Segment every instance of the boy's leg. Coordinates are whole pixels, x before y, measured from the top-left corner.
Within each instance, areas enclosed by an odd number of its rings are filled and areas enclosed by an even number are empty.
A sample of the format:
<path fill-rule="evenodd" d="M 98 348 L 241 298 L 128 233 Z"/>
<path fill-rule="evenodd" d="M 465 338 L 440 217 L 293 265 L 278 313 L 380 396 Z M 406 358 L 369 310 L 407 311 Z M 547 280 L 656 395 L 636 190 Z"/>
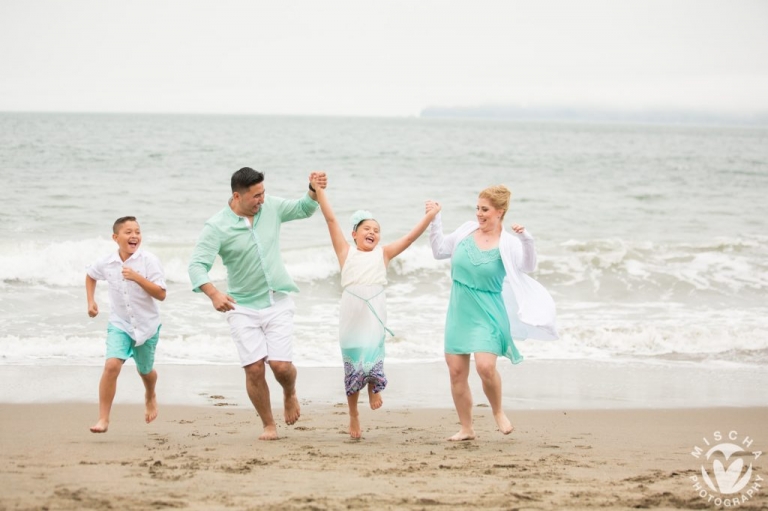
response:
<path fill-rule="evenodd" d="M 116 392 L 116 383 L 122 367 L 124 360 L 116 358 L 108 358 L 105 364 L 104 369 L 99 386 L 99 419 L 97 423 L 89 428 L 92 433 L 107 433 L 111 408 Z"/>
<path fill-rule="evenodd" d="M 158 413 L 157 408 L 156 392 L 157 372 L 153 369 L 156 348 L 159 338 L 160 326 L 154 336 L 141 345 L 133 348 L 133 355 L 137 368 L 139 374 L 144 384 L 145 390 L 145 422 L 149 423 L 156 419 Z"/>

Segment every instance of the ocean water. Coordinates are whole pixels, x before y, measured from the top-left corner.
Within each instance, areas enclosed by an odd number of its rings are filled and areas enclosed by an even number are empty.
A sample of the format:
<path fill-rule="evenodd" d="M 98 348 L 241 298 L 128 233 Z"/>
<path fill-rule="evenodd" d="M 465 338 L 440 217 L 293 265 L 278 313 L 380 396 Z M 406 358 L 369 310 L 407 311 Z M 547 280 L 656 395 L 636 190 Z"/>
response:
<path fill-rule="evenodd" d="M 224 319 L 203 295 L 191 293 L 186 267 L 193 246 L 205 220 L 227 204 L 230 173 L 245 165 L 265 171 L 267 193 L 292 199 L 304 193 L 309 172 L 322 169 L 329 174 L 329 192 L 338 216 L 345 221 L 356 208 L 370 209 L 381 223 L 383 243 L 405 234 L 422 214 L 425 199 L 441 201 L 446 232 L 473 218 L 478 191 L 489 185 L 503 183 L 514 191 L 506 224 L 522 223 L 535 235 L 539 264 L 533 276 L 547 287 L 558 304 L 559 342 L 521 341 L 518 348 L 529 359 L 581 359 L 738 367 L 768 363 L 768 132 L 765 128 L 514 122 L 471 120 L 129 115 L 22 114 L 0 113 L 0 365 L 102 365 L 108 306 L 105 282 L 96 289 L 102 314 L 93 320 L 87 316 L 84 286 L 85 266 L 117 248 L 110 238 L 112 222 L 119 216 L 136 215 L 142 225 L 143 247 L 161 258 L 169 286 L 167 300 L 161 304 L 163 327 L 157 362 L 179 364 L 236 364 L 237 357 Z M 285 263 L 298 284 L 295 351 L 298 366 L 340 366 L 337 336 L 339 272 L 320 213 L 309 219 L 283 224 L 281 243 Z M 445 312 L 450 291 L 449 262 L 433 260 L 425 235 L 389 266 L 389 326 L 397 335 L 387 341 L 388 364 L 441 360 Z M 225 269 L 217 264 L 211 276 L 224 288 Z"/>

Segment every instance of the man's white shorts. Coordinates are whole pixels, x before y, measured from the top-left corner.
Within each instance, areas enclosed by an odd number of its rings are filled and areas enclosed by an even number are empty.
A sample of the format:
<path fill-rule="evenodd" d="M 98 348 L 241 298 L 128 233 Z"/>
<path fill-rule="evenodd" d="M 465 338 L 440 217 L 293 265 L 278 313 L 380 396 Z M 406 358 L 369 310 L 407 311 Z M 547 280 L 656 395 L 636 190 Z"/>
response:
<path fill-rule="evenodd" d="M 268 308 L 258 310 L 235 305 L 235 309 L 227 312 L 226 317 L 229 324 L 232 338 L 237 347 L 242 367 L 247 366 L 265 358 L 276 361 L 292 361 L 292 339 L 293 341 L 295 303 L 288 294 Z"/>

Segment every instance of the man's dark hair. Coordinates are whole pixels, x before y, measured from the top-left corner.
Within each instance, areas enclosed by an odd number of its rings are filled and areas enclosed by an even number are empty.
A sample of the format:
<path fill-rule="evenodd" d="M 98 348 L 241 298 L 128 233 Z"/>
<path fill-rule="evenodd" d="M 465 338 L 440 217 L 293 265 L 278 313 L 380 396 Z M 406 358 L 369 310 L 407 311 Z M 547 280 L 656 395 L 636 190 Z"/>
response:
<path fill-rule="evenodd" d="M 233 173 L 231 180 L 231 189 L 233 193 L 237 192 L 241 193 L 247 190 L 252 186 L 260 183 L 264 181 L 264 174 L 249 167 L 244 167 Z"/>
<path fill-rule="evenodd" d="M 116 234 L 118 233 L 121 225 L 125 223 L 130 221 L 137 222 L 136 217 L 132 216 L 126 216 L 118 218 L 114 223 L 113 226 L 113 233 Z"/>

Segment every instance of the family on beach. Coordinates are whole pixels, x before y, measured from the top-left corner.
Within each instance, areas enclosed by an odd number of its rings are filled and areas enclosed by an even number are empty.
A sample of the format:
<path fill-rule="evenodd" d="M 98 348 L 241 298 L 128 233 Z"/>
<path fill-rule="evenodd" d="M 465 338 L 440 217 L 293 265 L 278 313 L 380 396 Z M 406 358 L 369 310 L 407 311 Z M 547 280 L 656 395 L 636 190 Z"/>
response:
<path fill-rule="evenodd" d="M 478 195 L 475 221 L 468 221 L 449 235 L 443 235 L 439 203 L 427 200 L 424 215 L 406 235 L 386 245 L 380 245 L 381 227 L 369 211 L 355 211 L 350 222 L 352 241 L 350 245 L 326 195 L 327 177 L 322 171 L 310 174 L 308 191 L 297 201 L 266 195 L 264 174 L 246 166 L 232 174 L 230 202 L 206 222 L 192 254 L 188 269 L 194 292 L 205 293 L 215 309 L 225 315 L 245 373 L 247 393 L 264 426 L 259 440 L 278 439 L 265 373 L 267 364 L 284 391 L 284 421 L 291 426 L 300 419 L 300 406 L 295 389 L 297 370 L 292 362 L 294 302 L 290 294 L 299 290 L 282 263 L 279 241 L 281 223 L 310 217 L 321 209 L 341 271 L 342 294 L 340 304 L 339 339 L 344 365 L 344 380 L 349 410 L 349 435 L 356 440 L 362 436 L 358 410 L 359 393 L 366 389 L 371 409 L 380 409 L 387 382 L 383 367 L 387 329 L 386 297 L 388 263 L 409 247 L 428 228 L 433 257 L 451 260 L 452 285 L 445 326 L 445 358 L 450 374 L 451 392 L 460 423 L 459 431 L 447 439 L 453 441 L 473 440 L 472 397 L 468 382 L 471 354 L 499 431 L 506 435 L 514 429 L 502 406 L 502 383 L 495 364 L 500 355 L 518 364 L 522 359 L 513 339 L 556 340 L 554 301 L 543 286 L 525 274 L 536 269 L 536 256 L 533 238 L 523 226 L 513 223 L 509 232 L 502 227 L 512 194 L 504 185 L 488 187 Z M 135 217 L 127 216 L 115 220 L 112 237 L 119 249 L 87 268 L 86 289 L 89 317 L 95 317 L 100 312 L 94 296 L 98 280 L 108 281 L 110 306 L 105 367 L 99 385 L 99 420 L 89 429 L 95 433 L 106 433 L 118 377 L 125 360 L 133 357 L 145 388 L 145 421 L 152 422 L 157 416 L 155 353 L 161 326 L 157 302 L 166 299 L 164 273 L 157 257 L 141 249 L 141 229 Z M 217 289 L 207 275 L 218 255 L 227 269 L 227 292 Z"/>

